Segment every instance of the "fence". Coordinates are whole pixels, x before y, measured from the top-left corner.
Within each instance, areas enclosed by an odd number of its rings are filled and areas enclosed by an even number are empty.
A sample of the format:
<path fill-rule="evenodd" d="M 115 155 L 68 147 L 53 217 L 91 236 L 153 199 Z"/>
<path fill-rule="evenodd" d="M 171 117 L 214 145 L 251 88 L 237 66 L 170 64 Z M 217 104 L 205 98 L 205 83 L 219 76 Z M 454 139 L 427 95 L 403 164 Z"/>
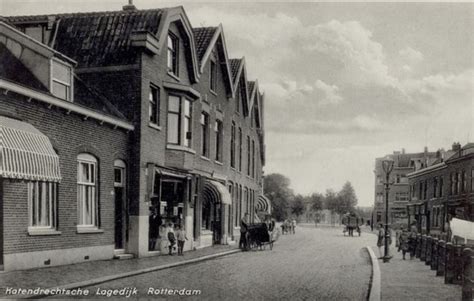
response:
<path fill-rule="evenodd" d="M 446 243 L 444 240 L 425 235 L 418 234 L 415 239 L 414 252 L 416 257 L 425 262 L 425 264 L 430 266 L 431 270 L 436 271 L 436 276 L 443 276 L 445 284 L 456 284 L 462 286 L 462 300 L 473 300 L 474 296 L 473 290 L 474 288 L 473 269 L 474 253 L 473 249 L 474 245 L 468 244 L 453 244 L 450 242 Z"/>

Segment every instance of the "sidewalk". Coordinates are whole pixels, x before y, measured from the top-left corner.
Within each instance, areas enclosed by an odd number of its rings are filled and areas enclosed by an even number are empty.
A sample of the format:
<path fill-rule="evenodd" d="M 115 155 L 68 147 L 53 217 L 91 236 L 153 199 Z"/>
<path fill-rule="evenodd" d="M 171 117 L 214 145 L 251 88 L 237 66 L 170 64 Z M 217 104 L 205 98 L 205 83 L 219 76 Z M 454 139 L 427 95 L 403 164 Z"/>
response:
<path fill-rule="evenodd" d="M 379 258 L 378 262 L 381 274 L 381 300 L 453 300 L 457 301 L 461 299 L 461 285 L 444 284 L 444 277 L 436 277 L 434 272 L 422 261 L 415 257 L 411 261 L 408 253 L 405 260 L 403 260 L 402 252 L 398 253 L 393 245 L 389 252 L 393 257 L 389 263 L 385 263 Z M 376 256 L 380 257 L 379 249 L 374 244 L 372 248 Z"/>
<path fill-rule="evenodd" d="M 27 289 L 30 288 L 52 288 L 90 280 L 103 277 L 154 267 L 165 266 L 171 264 L 199 258 L 206 256 L 213 255 L 238 249 L 238 245 L 218 245 L 193 251 L 185 252 L 183 256 L 169 256 L 165 255 L 135 259 L 118 260 L 93 261 L 84 263 L 44 268 L 0 273 L 0 298 L 6 297 L 5 293 L 6 287 Z"/>

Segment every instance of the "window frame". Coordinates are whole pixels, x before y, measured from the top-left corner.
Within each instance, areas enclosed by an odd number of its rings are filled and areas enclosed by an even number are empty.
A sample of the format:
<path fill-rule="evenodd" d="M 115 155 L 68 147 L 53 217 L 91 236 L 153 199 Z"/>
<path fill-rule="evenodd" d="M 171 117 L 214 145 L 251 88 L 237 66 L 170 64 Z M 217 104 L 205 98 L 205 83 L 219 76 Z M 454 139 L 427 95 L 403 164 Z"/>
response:
<path fill-rule="evenodd" d="M 86 153 L 82 153 L 77 156 L 77 203 L 78 213 L 77 228 L 85 228 L 100 229 L 100 216 L 99 193 L 98 166 L 98 161 L 96 157 L 90 154 Z M 85 192 L 89 194 L 89 187 L 92 191 L 91 195 L 95 198 L 90 202 L 91 211 L 90 209 L 92 223 L 88 224 L 86 220 L 87 218 L 85 209 L 86 203 L 80 199 L 80 188 L 84 186 Z M 86 164 L 89 171 L 89 176 L 94 180 L 90 181 L 83 181 L 82 164 Z M 93 174 L 90 172 L 93 171 Z"/>
<path fill-rule="evenodd" d="M 230 166 L 235 169 L 235 147 L 236 129 L 236 125 L 234 121 L 232 121 L 231 128 L 231 133 L 230 152 Z"/>
<path fill-rule="evenodd" d="M 217 93 L 217 64 L 215 59 L 213 58 L 211 58 L 209 66 L 210 70 L 209 68 L 210 75 L 209 73 L 209 87 L 210 91 L 215 93 L 216 95 Z"/>
<path fill-rule="evenodd" d="M 160 92 L 159 88 L 153 85 L 150 85 L 149 97 L 148 102 L 149 121 L 150 123 L 155 125 L 160 126 Z M 154 114 L 152 114 L 152 111 L 154 111 Z M 153 119 L 151 118 L 154 117 Z"/>
<path fill-rule="evenodd" d="M 214 127 L 215 139 L 215 161 L 219 162 L 223 162 L 222 155 L 222 146 L 223 128 L 223 124 L 222 120 L 217 119 L 216 118 Z"/>
<path fill-rule="evenodd" d="M 238 132 L 239 150 L 239 158 L 238 169 L 240 173 L 242 170 L 242 154 L 243 136 L 242 129 L 240 126 Z"/>
<path fill-rule="evenodd" d="M 58 188 L 59 184 L 55 182 L 39 181 L 32 181 L 27 183 L 27 187 L 28 215 L 28 231 L 56 231 L 57 227 L 58 195 Z M 44 207 L 42 205 L 43 201 L 48 203 L 48 218 L 48 225 L 38 225 L 38 222 L 35 223 L 34 219 L 38 220 L 40 219 L 39 215 L 39 207 Z M 42 188 L 41 191 L 41 196 L 38 194 L 39 190 L 40 184 Z M 35 188 L 36 193 L 32 193 Z M 47 187 L 47 191 L 48 192 L 43 188 Z M 45 197 L 49 200 L 44 200 Z"/>
<path fill-rule="evenodd" d="M 74 88 L 74 76 L 73 69 L 72 65 L 69 64 L 61 60 L 54 57 L 50 59 L 50 90 L 52 95 L 60 99 L 62 99 L 69 102 L 73 102 L 74 100 L 74 92 L 73 94 Z M 68 83 L 54 77 L 54 64 L 62 65 L 64 67 L 70 70 L 69 71 L 70 82 Z M 53 88 L 54 87 L 54 83 L 56 83 L 62 85 L 66 87 L 66 98 L 63 98 L 56 95 Z"/>
<path fill-rule="evenodd" d="M 208 158 L 210 157 L 209 144 L 209 131 L 209 125 L 210 117 L 208 113 L 204 111 L 202 111 L 200 116 L 201 136 L 201 156 Z"/>
<path fill-rule="evenodd" d="M 167 144 L 181 146 L 192 149 L 192 116 L 193 104 L 191 100 L 185 96 L 177 94 L 173 94 L 169 93 L 167 101 L 167 118 L 166 125 L 167 123 L 166 138 Z M 170 141 L 170 128 L 171 130 L 170 121 L 170 115 L 174 115 L 178 117 L 177 120 L 177 141 Z M 178 101 L 178 110 L 176 111 L 170 109 L 170 104 L 171 98 L 176 98 Z M 189 111 L 190 112 L 186 113 L 186 106 L 189 105 Z"/>
<path fill-rule="evenodd" d="M 167 41 L 167 71 L 177 77 L 179 77 L 179 38 L 173 33 L 172 32 L 168 32 Z M 170 40 L 171 42 L 171 48 L 170 45 Z"/>

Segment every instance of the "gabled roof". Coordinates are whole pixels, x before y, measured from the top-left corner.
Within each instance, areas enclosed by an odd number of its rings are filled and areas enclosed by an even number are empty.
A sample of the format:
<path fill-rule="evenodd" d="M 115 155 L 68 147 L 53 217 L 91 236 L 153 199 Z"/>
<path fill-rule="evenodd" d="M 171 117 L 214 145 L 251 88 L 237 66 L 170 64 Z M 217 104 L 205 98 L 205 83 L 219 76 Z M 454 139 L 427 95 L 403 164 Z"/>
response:
<path fill-rule="evenodd" d="M 247 116 L 249 116 L 251 111 L 250 100 L 250 92 L 248 86 L 246 68 L 245 63 L 245 59 L 244 57 L 240 59 L 229 59 L 232 74 L 233 78 L 233 84 L 234 92 L 233 94 L 237 100 L 237 96 L 236 92 L 239 87 L 239 82 L 242 86 L 242 88 L 245 92 L 245 99 L 246 97 L 245 103 Z"/>
<path fill-rule="evenodd" d="M 239 69 L 242 59 L 230 59 L 229 62 L 231 69 L 232 77 L 232 81 L 235 82 L 237 78 L 237 75 L 239 71 Z"/>
<path fill-rule="evenodd" d="M 262 125 L 262 116 L 263 110 L 261 106 L 261 95 L 259 91 L 258 82 L 258 80 L 254 81 L 250 81 L 248 82 L 248 86 L 250 101 L 250 111 L 255 106 L 256 106 L 258 115 L 256 116 L 257 118 L 258 125 L 261 129 Z M 249 116 L 252 116 L 252 111 Z"/>
<path fill-rule="evenodd" d="M 200 73 L 204 73 L 204 67 L 209 59 L 214 48 L 218 47 L 217 48 L 219 55 L 220 60 L 220 64 L 225 71 L 225 81 L 227 82 L 228 94 L 230 97 L 234 97 L 233 77 L 231 71 L 231 67 L 229 61 L 225 39 L 223 31 L 222 24 L 217 27 L 194 28 L 194 32 L 196 44 L 196 50 L 198 55 L 200 67 Z"/>
<path fill-rule="evenodd" d="M 138 50 L 133 46 L 138 34 L 150 34 L 156 41 L 158 52 L 166 48 L 166 37 L 170 23 L 180 21 L 188 40 L 189 50 L 188 56 L 192 61 L 188 66 L 190 70 L 190 76 L 197 82 L 199 77 L 198 70 L 198 62 L 195 50 L 195 43 L 190 22 L 182 7 L 142 10 L 130 10 L 66 14 L 31 16 L 16 16 L 7 18 L 10 22 L 18 25 L 35 22 L 40 23 L 55 21 L 52 32 L 56 32 L 52 39 L 53 48 L 73 58 L 78 61 L 78 68 L 118 65 L 132 64 L 136 61 Z"/>
<path fill-rule="evenodd" d="M 198 28 L 193 28 L 193 30 L 196 46 L 196 51 L 199 61 L 201 62 L 204 55 L 209 46 L 212 39 L 217 29 L 217 27 L 202 27 Z"/>

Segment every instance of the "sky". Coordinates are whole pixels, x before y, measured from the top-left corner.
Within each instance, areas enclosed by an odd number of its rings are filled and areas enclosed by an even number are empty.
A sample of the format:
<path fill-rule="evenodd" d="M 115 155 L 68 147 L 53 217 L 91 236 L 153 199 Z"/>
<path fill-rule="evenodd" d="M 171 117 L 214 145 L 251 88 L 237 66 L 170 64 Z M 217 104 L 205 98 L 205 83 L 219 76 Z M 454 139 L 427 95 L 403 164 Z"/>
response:
<path fill-rule="evenodd" d="M 264 174 L 281 173 L 290 178 L 293 190 L 298 193 L 324 192 L 328 189 L 339 190 L 347 180 L 353 184 L 361 206 L 371 206 L 374 201 L 374 159 L 404 149 L 408 152 L 421 152 L 426 145 L 432 151 L 442 148 L 449 149 L 454 141 L 463 144 L 474 141 L 474 39 L 472 33 L 474 26 L 474 3 L 394 3 L 264 2 L 236 2 L 162 1 L 134 0 L 134 4 L 140 9 L 183 5 L 194 27 L 223 25 L 229 56 L 233 58 L 245 57 L 249 80 L 258 79 L 260 88 L 265 94 L 266 165 Z M 128 1 L 64 0 L 0 0 L 0 15 L 16 15 L 90 11 L 119 10 Z"/>

